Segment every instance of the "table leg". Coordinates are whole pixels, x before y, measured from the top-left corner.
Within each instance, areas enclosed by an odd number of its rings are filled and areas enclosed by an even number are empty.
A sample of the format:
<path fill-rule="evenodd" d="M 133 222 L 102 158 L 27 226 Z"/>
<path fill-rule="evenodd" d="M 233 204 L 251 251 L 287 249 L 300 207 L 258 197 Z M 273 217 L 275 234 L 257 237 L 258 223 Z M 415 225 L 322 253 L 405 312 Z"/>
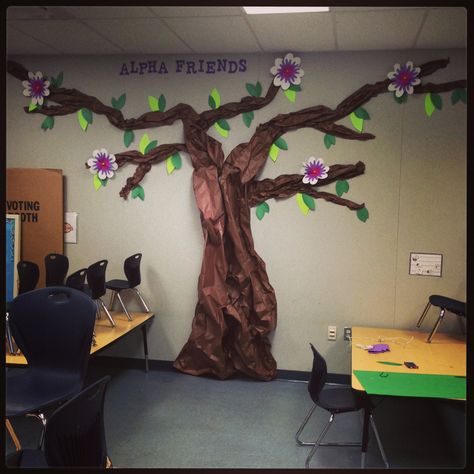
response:
<path fill-rule="evenodd" d="M 141 327 L 142 330 L 143 340 L 144 353 L 145 359 L 145 370 L 147 373 L 149 369 L 148 366 L 148 354 L 147 335 L 147 331 L 146 324 Z"/>
<path fill-rule="evenodd" d="M 361 468 L 365 468 L 365 464 L 369 438 L 369 425 L 370 421 L 371 409 L 367 404 L 364 409 L 363 434 L 362 432 L 361 467 Z"/>

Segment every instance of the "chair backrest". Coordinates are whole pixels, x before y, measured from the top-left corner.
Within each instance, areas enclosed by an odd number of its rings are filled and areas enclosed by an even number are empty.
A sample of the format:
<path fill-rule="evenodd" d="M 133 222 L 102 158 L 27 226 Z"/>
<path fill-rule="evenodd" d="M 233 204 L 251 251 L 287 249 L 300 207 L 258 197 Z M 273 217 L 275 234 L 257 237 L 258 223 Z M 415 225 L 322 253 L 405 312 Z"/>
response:
<path fill-rule="evenodd" d="M 52 253 L 45 256 L 45 280 L 46 286 L 60 286 L 64 285 L 64 281 L 66 277 L 69 268 L 69 264 L 68 257 L 61 254 Z"/>
<path fill-rule="evenodd" d="M 69 275 L 66 279 L 65 285 L 68 287 L 74 288 L 80 291 L 84 291 L 85 289 L 85 281 L 87 273 L 87 268 L 83 268 Z"/>
<path fill-rule="evenodd" d="M 92 340 L 96 313 L 96 305 L 87 295 L 73 288 L 61 287 L 45 287 L 19 295 L 10 303 L 9 324 L 13 338 L 28 362 L 28 369 L 32 370 L 64 373 L 64 376 L 77 381 L 81 388 L 87 368 Z"/>
<path fill-rule="evenodd" d="M 39 279 L 39 266 L 35 263 L 30 261 L 22 260 L 18 262 L 17 266 L 19 282 L 18 295 L 35 289 Z"/>
<path fill-rule="evenodd" d="M 124 272 L 129 283 L 132 288 L 138 286 L 141 281 L 140 268 L 140 264 L 142 256 L 140 252 L 125 259 L 124 264 Z"/>
<path fill-rule="evenodd" d="M 89 266 L 87 270 L 87 281 L 91 294 L 91 298 L 95 300 L 96 299 L 106 294 L 106 288 L 105 284 L 106 280 L 106 270 L 108 262 L 107 260 L 101 260 Z"/>
<path fill-rule="evenodd" d="M 313 361 L 312 370 L 309 381 L 308 386 L 308 390 L 312 400 L 316 403 L 319 397 L 319 393 L 320 393 L 326 381 L 327 375 L 327 367 L 325 359 L 323 358 L 311 343 L 310 344 L 313 354 Z"/>
<path fill-rule="evenodd" d="M 105 467 L 107 458 L 106 442 L 104 422 L 104 402 L 107 385 L 111 378 L 110 376 L 105 376 L 86 388 L 77 395 L 59 407 L 50 417 L 46 426 L 44 442 L 44 454 L 49 467 Z"/>

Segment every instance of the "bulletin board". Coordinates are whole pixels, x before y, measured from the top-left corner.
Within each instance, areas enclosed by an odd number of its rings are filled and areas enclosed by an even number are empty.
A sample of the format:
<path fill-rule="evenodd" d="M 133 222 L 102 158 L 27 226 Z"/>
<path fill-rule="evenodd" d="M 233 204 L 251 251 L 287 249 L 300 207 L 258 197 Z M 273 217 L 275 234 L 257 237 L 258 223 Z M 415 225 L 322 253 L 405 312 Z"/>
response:
<path fill-rule="evenodd" d="M 5 261 L 6 275 L 6 302 L 10 301 L 17 295 L 18 289 L 18 274 L 17 265 L 20 259 L 21 231 L 21 220 L 19 215 L 7 214 L 6 217 L 6 257 Z"/>

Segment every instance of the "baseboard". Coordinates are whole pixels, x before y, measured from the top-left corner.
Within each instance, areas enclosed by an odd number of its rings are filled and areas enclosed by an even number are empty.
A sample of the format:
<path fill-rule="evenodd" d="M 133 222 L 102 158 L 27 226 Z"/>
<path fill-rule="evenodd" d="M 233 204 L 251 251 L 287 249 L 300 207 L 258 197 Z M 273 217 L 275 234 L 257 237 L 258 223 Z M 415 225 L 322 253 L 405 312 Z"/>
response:
<path fill-rule="evenodd" d="M 104 366 L 116 369 L 144 369 L 145 363 L 143 359 L 122 357 L 102 356 L 97 356 L 90 359 L 89 365 L 97 365 Z M 310 373 L 306 371 L 302 371 L 278 369 L 276 378 L 285 380 L 308 381 Z M 173 366 L 173 361 L 149 359 L 148 364 L 149 370 L 173 371 L 177 371 Z M 350 384 L 350 375 L 344 374 L 327 374 L 327 383 L 344 384 Z"/>

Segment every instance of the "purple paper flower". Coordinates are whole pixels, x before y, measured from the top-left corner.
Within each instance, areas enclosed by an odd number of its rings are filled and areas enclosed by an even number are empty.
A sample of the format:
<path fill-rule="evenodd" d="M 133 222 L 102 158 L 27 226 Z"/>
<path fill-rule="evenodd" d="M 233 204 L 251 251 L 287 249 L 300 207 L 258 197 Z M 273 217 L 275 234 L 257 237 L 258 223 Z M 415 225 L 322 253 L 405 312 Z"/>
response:
<path fill-rule="evenodd" d="M 303 163 L 304 166 L 301 168 L 301 172 L 304 176 L 303 177 L 303 183 L 308 184 L 315 185 L 318 180 L 327 178 L 329 169 L 329 167 L 325 165 L 322 159 L 320 158 L 317 159 L 313 157 L 310 157 L 307 163 Z"/>
<path fill-rule="evenodd" d="M 44 79 L 42 72 L 39 71 L 35 74 L 28 71 L 28 80 L 22 82 L 24 89 L 23 94 L 26 96 L 31 97 L 31 103 L 34 104 L 42 105 L 44 98 L 50 94 L 49 88 L 50 82 Z"/>
<path fill-rule="evenodd" d="M 413 67 L 413 62 L 409 61 L 403 67 L 398 64 L 394 64 L 394 70 L 387 74 L 387 77 L 392 80 L 388 87 L 388 91 L 395 91 L 396 97 L 401 97 L 404 93 L 413 94 L 414 90 L 413 86 L 419 85 L 421 81 L 418 77 L 420 71 L 420 67 Z"/>
<path fill-rule="evenodd" d="M 86 163 L 90 166 L 89 171 L 93 174 L 98 174 L 99 179 L 113 178 L 114 172 L 118 167 L 115 156 L 108 153 L 106 149 L 102 148 L 102 149 L 93 151 L 93 158 L 90 158 Z"/>
<path fill-rule="evenodd" d="M 304 75 L 304 71 L 300 66 L 302 60 L 298 57 L 294 57 L 292 53 L 288 53 L 284 58 L 278 58 L 275 60 L 275 64 L 270 70 L 271 74 L 275 76 L 273 82 L 275 86 L 280 86 L 283 90 L 287 90 L 292 84 L 297 85 L 301 84 L 301 79 Z"/>

